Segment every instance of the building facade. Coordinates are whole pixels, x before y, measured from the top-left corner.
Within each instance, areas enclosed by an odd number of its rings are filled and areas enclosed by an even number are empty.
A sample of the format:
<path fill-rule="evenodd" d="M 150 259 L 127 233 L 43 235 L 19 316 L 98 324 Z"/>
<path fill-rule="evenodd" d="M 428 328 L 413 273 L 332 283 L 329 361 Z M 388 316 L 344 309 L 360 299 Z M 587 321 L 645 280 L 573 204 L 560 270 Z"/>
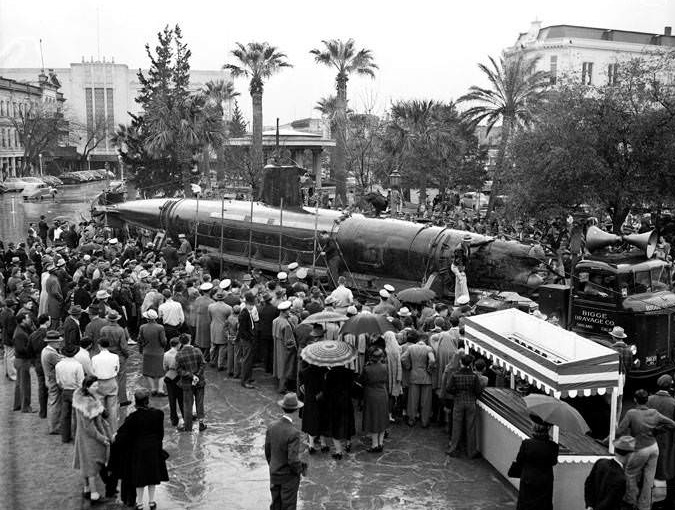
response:
<path fill-rule="evenodd" d="M 131 69 L 125 64 L 119 64 L 104 58 L 100 61 L 91 60 L 87 61 L 83 60 L 79 63 L 72 63 L 69 67 L 53 69 L 61 84 L 61 91 L 67 103 L 65 107 L 66 115 L 71 121 L 71 137 L 79 152 L 88 152 L 92 162 L 117 162 L 117 152 L 112 143 L 112 136 L 117 125 L 130 123 L 131 119 L 129 113 L 136 114 L 140 112 L 140 107 L 135 99 L 141 86 L 137 78 L 138 69 Z M 190 70 L 190 89 L 194 91 L 203 88 L 206 82 L 219 79 L 230 80 L 229 74 L 223 70 Z M 0 76 L 32 84 L 40 70 L 29 68 L 0 68 Z"/>
<path fill-rule="evenodd" d="M 3 178 L 16 176 L 24 161 L 24 147 L 21 141 L 17 127 L 20 126 L 22 116 L 41 103 L 48 108 L 61 109 L 65 98 L 60 90 L 60 84 L 54 72 L 50 70 L 48 76 L 42 69 L 38 69 L 33 78 L 36 84 L 30 84 L 7 78 L 0 73 L 0 170 Z"/>
<path fill-rule="evenodd" d="M 529 57 L 539 57 L 537 69 L 549 73 L 553 85 L 564 76 L 588 84 L 599 85 L 610 84 L 617 78 L 619 62 L 642 56 L 665 49 L 675 49 L 675 39 L 672 35 L 671 27 L 665 27 L 663 34 L 657 34 L 622 30 L 564 25 L 551 26 L 542 28 L 540 21 L 534 21 L 528 31 L 519 35 L 514 45 L 504 50 L 505 58 L 519 54 L 524 54 Z"/>

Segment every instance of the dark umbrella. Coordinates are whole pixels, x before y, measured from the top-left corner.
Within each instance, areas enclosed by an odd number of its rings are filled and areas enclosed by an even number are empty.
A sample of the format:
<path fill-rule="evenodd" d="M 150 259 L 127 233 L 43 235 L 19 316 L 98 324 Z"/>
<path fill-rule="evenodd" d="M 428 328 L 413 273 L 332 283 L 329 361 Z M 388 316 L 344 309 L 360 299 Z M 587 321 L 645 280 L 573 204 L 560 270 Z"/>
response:
<path fill-rule="evenodd" d="M 363 312 L 352 317 L 343 324 L 339 334 L 352 334 L 356 335 L 365 334 L 382 334 L 388 331 L 395 331 L 395 327 L 381 315 L 377 314 L 372 314 L 367 312 Z"/>
<path fill-rule="evenodd" d="M 310 324 L 339 322 L 343 322 L 348 320 L 347 316 L 336 312 L 328 311 L 322 311 L 309 316 L 300 323 L 303 324 Z"/>
<path fill-rule="evenodd" d="M 79 249 L 81 252 L 88 253 L 103 249 L 102 248 L 102 245 L 96 243 L 90 242 L 91 243 L 86 243 L 80 246 Z"/>
<path fill-rule="evenodd" d="M 524 398 L 528 411 L 542 419 L 544 421 L 556 425 L 561 429 L 571 433 L 586 434 L 590 429 L 581 414 L 574 408 L 565 402 L 548 395 L 532 394 Z"/>
<path fill-rule="evenodd" d="M 352 361 L 356 356 L 356 349 L 345 342 L 329 340 L 321 340 L 308 345 L 301 351 L 301 356 L 304 361 L 313 365 L 325 367 L 342 366 Z"/>
<path fill-rule="evenodd" d="M 402 302 L 417 304 L 425 302 L 435 298 L 436 296 L 435 292 L 429 288 L 417 287 L 412 287 L 400 291 L 397 295 L 398 300 Z"/>

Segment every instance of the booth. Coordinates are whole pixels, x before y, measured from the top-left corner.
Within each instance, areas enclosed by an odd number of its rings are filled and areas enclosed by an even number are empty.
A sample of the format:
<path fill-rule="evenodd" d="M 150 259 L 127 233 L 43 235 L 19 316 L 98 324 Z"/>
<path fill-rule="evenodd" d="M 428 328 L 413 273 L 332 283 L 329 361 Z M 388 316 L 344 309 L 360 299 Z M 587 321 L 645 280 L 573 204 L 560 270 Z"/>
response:
<path fill-rule="evenodd" d="M 478 402 L 479 430 L 478 444 L 483 457 L 517 488 L 520 480 L 507 477 L 507 472 L 518 451 L 522 440 L 531 436 L 532 424 L 524 400 L 514 389 L 515 381 L 520 378 L 544 393 L 559 399 L 596 395 L 604 396 L 610 400 L 609 425 L 611 446 L 616 428 L 616 413 L 619 394 L 619 359 L 616 351 L 516 309 L 507 309 L 464 319 L 465 339 L 468 347 L 486 357 L 510 375 L 511 388 L 486 388 Z M 598 459 L 610 456 L 611 452 L 588 436 L 570 433 L 553 427 L 553 438 L 560 446 L 558 464 L 554 469 L 554 508 L 564 509 L 584 508 L 583 493 L 584 482 L 593 465 Z"/>

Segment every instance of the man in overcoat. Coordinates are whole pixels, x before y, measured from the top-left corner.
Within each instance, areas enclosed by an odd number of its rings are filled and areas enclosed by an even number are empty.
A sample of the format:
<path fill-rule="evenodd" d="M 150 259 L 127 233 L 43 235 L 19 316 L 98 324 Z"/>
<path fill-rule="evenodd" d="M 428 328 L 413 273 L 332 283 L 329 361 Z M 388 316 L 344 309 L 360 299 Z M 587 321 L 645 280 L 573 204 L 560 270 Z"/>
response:
<path fill-rule="evenodd" d="M 409 383 L 407 409 L 408 421 L 408 426 L 413 426 L 419 409 L 420 420 L 423 427 L 428 427 L 432 409 L 432 374 L 435 367 L 435 356 L 432 348 L 421 339 L 418 342 L 410 346 L 403 354 L 401 358 L 401 363 L 404 368 L 409 370 Z"/>
<path fill-rule="evenodd" d="M 213 284 L 209 282 L 201 283 L 199 290 L 201 295 L 195 299 L 193 306 L 195 317 L 195 336 L 194 345 L 199 348 L 202 352 L 206 361 L 209 361 L 209 352 L 211 344 L 211 337 L 209 307 L 214 301 L 210 298 L 210 293 L 213 288 Z"/>
<path fill-rule="evenodd" d="M 54 329 L 59 326 L 63 311 L 63 307 L 64 299 L 59 281 L 56 275 L 56 267 L 54 264 L 50 264 L 47 268 L 49 275 L 45 281 L 45 290 L 47 294 L 47 313 L 51 319 L 51 325 Z"/>
<path fill-rule="evenodd" d="M 62 341 L 62 337 L 58 331 L 51 330 L 47 332 L 45 339 L 46 345 L 41 353 L 41 361 L 48 393 L 47 406 L 48 434 L 60 434 L 61 396 L 61 390 L 57 383 L 55 369 L 56 365 L 63 357 L 58 350 Z"/>
<path fill-rule="evenodd" d="M 277 305 L 279 312 L 279 316 L 273 321 L 274 357 L 273 376 L 278 379 L 278 389 L 279 393 L 284 393 L 294 386 L 296 378 L 297 346 L 293 327 L 289 321 L 291 301 L 283 301 Z"/>

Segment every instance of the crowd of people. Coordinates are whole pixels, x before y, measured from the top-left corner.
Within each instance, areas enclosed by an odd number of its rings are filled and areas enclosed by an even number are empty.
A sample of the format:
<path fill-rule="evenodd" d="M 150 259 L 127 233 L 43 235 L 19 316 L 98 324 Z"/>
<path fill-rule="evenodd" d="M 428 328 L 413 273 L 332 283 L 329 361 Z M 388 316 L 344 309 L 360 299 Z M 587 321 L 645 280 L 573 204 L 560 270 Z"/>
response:
<path fill-rule="evenodd" d="M 250 272 L 225 272 L 204 253 L 194 249 L 182 233 L 159 246 L 147 235 L 111 237 L 116 233 L 92 224 L 47 226 L 44 217 L 23 242 L 1 245 L 0 318 L 5 375 L 15 383 L 14 411 L 37 414 L 46 421 L 45 431 L 75 445 L 75 467 L 81 470 L 84 496 L 94 502 L 104 497 L 97 488 L 103 480 L 107 498 L 119 492 L 124 503 L 142 508 L 146 487 L 150 508 L 155 508 L 155 487 L 168 478 L 163 440 L 165 413 L 152 407 L 168 399 L 169 423 L 183 432 L 207 430 L 205 395 L 206 376 L 236 379 L 243 390 L 255 389 L 254 363 L 273 376 L 285 413 L 300 412 L 303 442 L 293 454 L 293 485 L 297 499 L 297 480 L 306 467 L 296 459 L 305 449 L 309 455 L 329 453 L 339 462 L 352 447 L 360 431 L 370 437 L 368 452 L 382 453 L 391 427 L 398 422 L 411 427 L 444 427 L 448 437 L 447 455 L 479 458 L 476 442 L 477 399 L 487 386 L 505 386 L 505 370 L 468 351 L 461 319 L 474 312 L 467 298 L 453 306 L 439 302 L 401 303 L 391 285 L 379 289 L 377 300 L 358 300 L 340 276 L 334 289 L 326 290 L 319 280 L 313 281 L 307 270 L 293 261 L 271 279 L 255 268 Z M 329 367 L 313 365 L 302 358 L 302 350 L 321 339 L 349 343 L 356 355 L 347 364 Z M 351 318 L 365 313 L 380 317 L 383 327 L 377 332 L 340 334 L 340 320 L 317 319 L 332 312 Z M 146 388 L 135 391 L 133 413 L 127 383 L 128 359 L 138 349 Z M 266 449 L 272 479 L 286 480 L 289 459 L 279 464 L 273 438 Z M 534 448 L 535 465 L 549 472 L 558 454 L 553 447 Z M 627 461 L 627 497 L 639 500 L 631 481 L 637 477 L 636 455 Z M 657 432 L 623 420 L 619 432 L 636 437 Z M 293 487 L 286 492 L 283 481 L 272 492 L 273 500 L 293 499 Z M 638 471 L 655 463 L 652 447 Z M 539 423 L 538 438 L 546 440 L 548 423 Z M 36 407 L 31 379 L 33 369 L 37 376 Z M 519 463 L 528 464 L 529 447 L 519 455 Z M 271 436 L 296 437 L 295 432 L 284 430 Z M 549 486 L 536 482 L 537 495 Z M 543 506 L 523 504 L 518 508 L 547 508 Z M 527 487 L 527 466 L 521 472 Z M 527 488 L 520 494 L 527 501 Z M 544 499 L 552 500 L 546 489 Z"/>

